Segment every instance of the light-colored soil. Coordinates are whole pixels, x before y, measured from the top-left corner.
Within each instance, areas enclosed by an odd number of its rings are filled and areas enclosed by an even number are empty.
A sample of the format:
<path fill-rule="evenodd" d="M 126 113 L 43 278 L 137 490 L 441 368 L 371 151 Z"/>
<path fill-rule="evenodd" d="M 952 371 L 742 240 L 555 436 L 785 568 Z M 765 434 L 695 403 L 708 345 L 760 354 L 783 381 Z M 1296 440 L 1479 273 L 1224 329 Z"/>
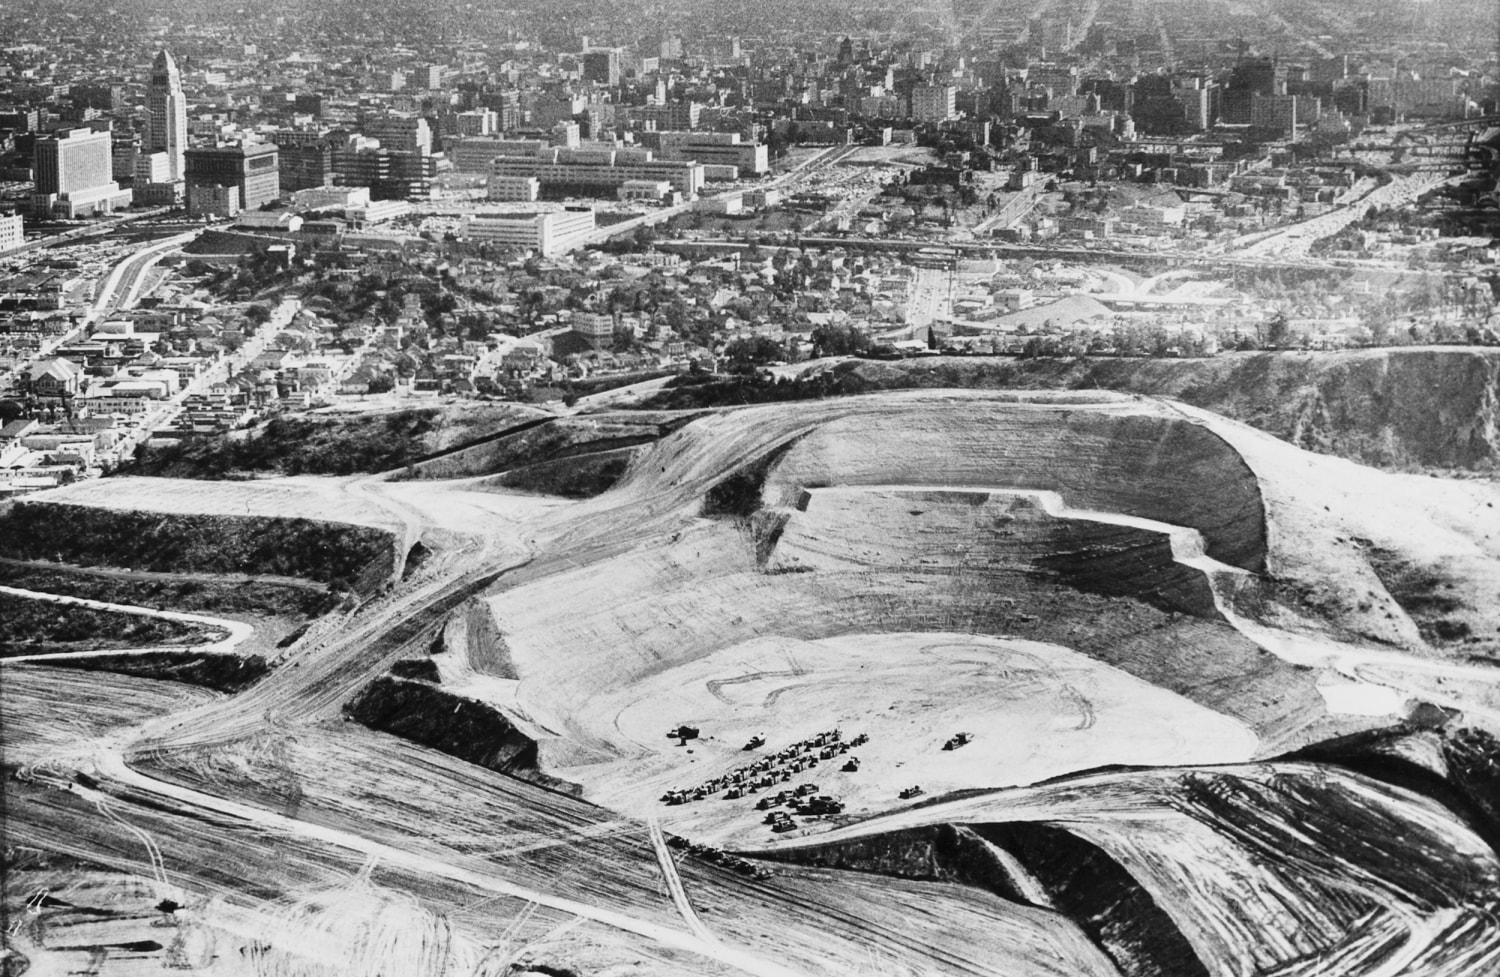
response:
<path fill-rule="evenodd" d="M 1251 758 L 1258 740 L 1245 725 L 1060 646 L 966 634 L 918 633 L 855 634 L 815 641 L 771 637 L 722 649 L 711 656 L 596 698 L 588 711 L 602 738 L 612 732 L 637 752 L 617 764 L 556 772 L 586 784 L 591 793 L 636 816 L 658 816 L 677 833 L 733 847 L 761 841 L 769 833 L 755 804 L 761 795 L 809 784 L 845 803 L 847 816 L 865 816 L 890 807 L 904 788 L 919 783 L 929 793 L 1030 783 L 1107 764 L 1148 765 L 1235 762 Z M 730 801 L 720 789 L 701 802 L 668 807 L 658 795 L 728 774 L 776 750 L 835 727 L 848 739 L 863 732 L 870 740 L 766 790 Z M 665 736 L 666 726 L 680 722 L 700 727 L 704 736 L 683 746 Z M 972 743 L 946 751 L 943 743 L 959 731 L 973 735 Z M 766 746 L 748 753 L 741 746 L 760 733 Z M 846 759 L 858 756 L 858 772 L 842 771 Z"/>

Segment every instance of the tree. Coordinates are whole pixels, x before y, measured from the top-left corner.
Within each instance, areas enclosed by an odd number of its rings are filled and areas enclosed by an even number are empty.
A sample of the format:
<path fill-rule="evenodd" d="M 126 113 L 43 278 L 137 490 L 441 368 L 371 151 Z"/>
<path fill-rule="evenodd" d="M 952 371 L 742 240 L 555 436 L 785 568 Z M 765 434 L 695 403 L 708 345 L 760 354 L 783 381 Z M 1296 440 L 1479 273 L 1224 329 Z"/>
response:
<path fill-rule="evenodd" d="M 1285 345 L 1290 336 L 1290 328 L 1285 313 L 1278 311 L 1267 324 L 1266 333 L 1266 344 L 1273 347 L 1279 347 Z"/>
<path fill-rule="evenodd" d="M 852 325 L 841 325 L 828 324 L 818 326 L 812 330 L 811 339 L 816 355 L 825 356 L 857 355 L 868 350 L 871 344 L 869 334 Z"/>
<path fill-rule="evenodd" d="M 270 308 L 265 305 L 260 303 L 250 305 L 245 312 L 246 317 L 257 325 L 263 324 L 271 319 L 272 313 Z"/>
<path fill-rule="evenodd" d="M 738 373 L 751 373 L 758 367 L 782 358 L 784 351 L 780 344 L 764 336 L 756 336 L 732 341 L 725 348 L 725 356 L 730 362 L 730 371 Z"/>

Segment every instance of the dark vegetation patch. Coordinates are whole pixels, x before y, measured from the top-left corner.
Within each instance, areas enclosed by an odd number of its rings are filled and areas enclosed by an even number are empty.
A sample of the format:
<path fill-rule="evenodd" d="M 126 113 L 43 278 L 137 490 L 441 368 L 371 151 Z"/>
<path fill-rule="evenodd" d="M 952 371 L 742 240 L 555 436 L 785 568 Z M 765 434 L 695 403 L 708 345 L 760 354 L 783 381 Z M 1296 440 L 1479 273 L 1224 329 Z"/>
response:
<path fill-rule="evenodd" d="M 315 617 L 331 609 L 333 599 L 328 593 L 313 589 L 258 581 L 228 580 L 222 582 L 152 578 L 127 579 L 36 563 L 16 563 L 0 561 L 0 585 L 106 602 L 174 611 L 303 618 Z"/>
<path fill-rule="evenodd" d="M 635 453 L 634 446 L 544 461 L 510 470 L 485 480 L 482 484 L 578 499 L 598 496 L 613 487 L 625 473 Z"/>
<path fill-rule="evenodd" d="M 598 462 L 608 468 L 609 458 L 627 457 L 622 454 L 606 456 L 658 440 L 687 421 L 683 418 L 661 418 L 637 412 L 571 416 L 528 423 L 490 437 L 441 453 L 407 468 L 402 477 L 425 479 L 441 479 L 500 474 L 586 456 L 599 456 Z M 530 479 L 541 485 L 553 479 L 562 485 L 570 482 L 569 467 L 539 468 L 532 475 L 517 474 L 518 488 Z"/>
<path fill-rule="evenodd" d="M 373 729 L 390 733 L 466 761 L 576 796 L 581 791 L 577 786 L 545 775 L 537 767 L 537 743 L 519 731 L 503 714 L 484 703 L 459 696 L 420 681 L 399 678 L 388 674 L 375 679 L 344 707 L 344 716 Z"/>
<path fill-rule="evenodd" d="M 769 472 L 794 444 L 793 440 L 777 446 L 754 461 L 736 470 L 709 489 L 705 496 L 702 513 L 706 517 L 724 516 L 748 518 L 761 509 L 763 488 Z"/>
<path fill-rule="evenodd" d="M 686 410 L 785 402 L 860 394 L 875 388 L 854 373 L 828 370 L 810 379 L 775 378 L 768 374 L 734 375 L 684 375 L 669 383 L 659 392 L 641 402 L 640 408 L 647 410 Z"/>
<path fill-rule="evenodd" d="M 101 671 L 176 682 L 207 688 L 228 694 L 238 693 L 257 682 L 269 669 L 264 659 L 259 656 L 242 656 L 230 654 L 204 653 L 184 651 L 154 651 L 125 655 L 51 660 L 48 666 L 69 668 L 84 671 Z"/>
<path fill-rule="evenodd" d="M 845 870 L 868 872 L 910 879 L 950 882 L 976 886 L 1013 902 L 1029 904 L 1021 894 L 1016 881 L 991 849 L 967 826 L 939 824 L 861 838 L 838 844 L 784 851 L 773 850 L 754 853 L 760 859 Z"/>
<path fill-rule="evenodd" d="M 366 415 L 300 415 L 274 418 L 256 430 L 186 441 L 173 446 L 143 452 L 127 471 L 132 474 L 214 479 L 250 472 L 300 473 L 341 475 L 384 472 L 402 468 L 432 455 L 549 415 L 522 405 L 505 403 L 422 408 Z"/>
<path fill-rule="evenodd" d="M 432 555 L 432 551 L 419 540 L 408 551 L 403 572 L 403 578 L 408 578 L 418 571 Z"/>
<path fill-rule="evenodd" d="M 207 626 L 153 617 L 109 611 L 0 593 L 0 657 L 102 649 L 202 644 L 224 637 L 222 630 Z"/>
<path fill-rule="evenodd" d="M 435 662 L 429 659 L 410 659 L 396 662 L 389 669 L 390 674 L 396 678 L 429 682 L 435 684 L 440 684 L 440 674 Z"/>
<path fill-rule="evenodd" d="M 329 584 L 330 588 L 367 593 L 381 585 L 393 566 L 393 538 L 389 532 L 366 527 L 301 519 L 153 513 L 63 504 L 37 503 L 21 501 L 0 512 L 0 556 L 91 566 L 120 566 L 166 572 L 238 573 L 299 577 Z"/>
<path fill-rule="evenodd" d="M 365 417 L 335 418 L 277 417 L 247 436 L 223 436 L 186 441 L 167 447 L 146 450 L 128 470 L 129 474 L 215 479 L 237 472 L 267 472 L 341 475 L 389 471 L 404 466 L 427 454 L 422 440 L 435 429 L 438 409 L 424 409 Z"/>

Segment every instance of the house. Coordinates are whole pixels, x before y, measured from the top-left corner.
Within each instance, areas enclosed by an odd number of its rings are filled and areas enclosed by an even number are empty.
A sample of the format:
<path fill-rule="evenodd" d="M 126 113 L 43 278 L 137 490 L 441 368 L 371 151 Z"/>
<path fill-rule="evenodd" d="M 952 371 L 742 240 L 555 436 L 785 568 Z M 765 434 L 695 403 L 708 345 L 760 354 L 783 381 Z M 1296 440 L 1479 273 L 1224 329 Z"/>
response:
<path fill-rule="evenodd" d="M 289 350 L 277 348 L 266 348 L 252 360 L 250 367 L 259 370 L 279 370 L 285 367 L 292 354 Z"/>
<path fill-rule="evenodd" d="M 81 391 L 83 371 L 81 367 L 69 360 L 57 357 L 40 360 L 30 369 L 29 376 L 32 391 L 39 397 L 61 397 L 77 395 Z"/>
<path fill-rule="evenodd" d="M 0 444 L 9 444 L 17 441 L 22 438 L 35 433 L 40 429 L 40 422 L 34 419 L 18 419 L 0 427 Z"/>

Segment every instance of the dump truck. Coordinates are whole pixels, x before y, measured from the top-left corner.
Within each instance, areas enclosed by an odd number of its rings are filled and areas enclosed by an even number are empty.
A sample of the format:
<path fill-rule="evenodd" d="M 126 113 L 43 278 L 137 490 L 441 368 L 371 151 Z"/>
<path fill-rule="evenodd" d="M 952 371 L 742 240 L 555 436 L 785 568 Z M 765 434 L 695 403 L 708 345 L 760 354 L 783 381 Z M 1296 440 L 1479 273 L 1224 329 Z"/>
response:
<path fill-rule="evenodd" d="M 922 795 L 926 792 L 919 786 L 914 786 L 903 789 L 900 793 L 900 799 L 911 799 Z"/>
<path fill-rule="evenodd" d="M 752 751 L 759 748 L 765 744 L 765 739 L 763 735 L 755 735 L 741 748 L 745 751 Z"/>
<path fill-rule="evenodd" d="M 966 745 L 972 741 L 972 734 L 965 732 L 961 732 L 955 734 L 946 741 L 943 747 L 944 751 L 949 751 L 954 750 Z"/>
<path fill-rule="evenodd" d="M 860 765 L 860 761 L 858 757 L 850 757 L 843 765 L 841 769 L 845 772 L 858 772 Z"/>

